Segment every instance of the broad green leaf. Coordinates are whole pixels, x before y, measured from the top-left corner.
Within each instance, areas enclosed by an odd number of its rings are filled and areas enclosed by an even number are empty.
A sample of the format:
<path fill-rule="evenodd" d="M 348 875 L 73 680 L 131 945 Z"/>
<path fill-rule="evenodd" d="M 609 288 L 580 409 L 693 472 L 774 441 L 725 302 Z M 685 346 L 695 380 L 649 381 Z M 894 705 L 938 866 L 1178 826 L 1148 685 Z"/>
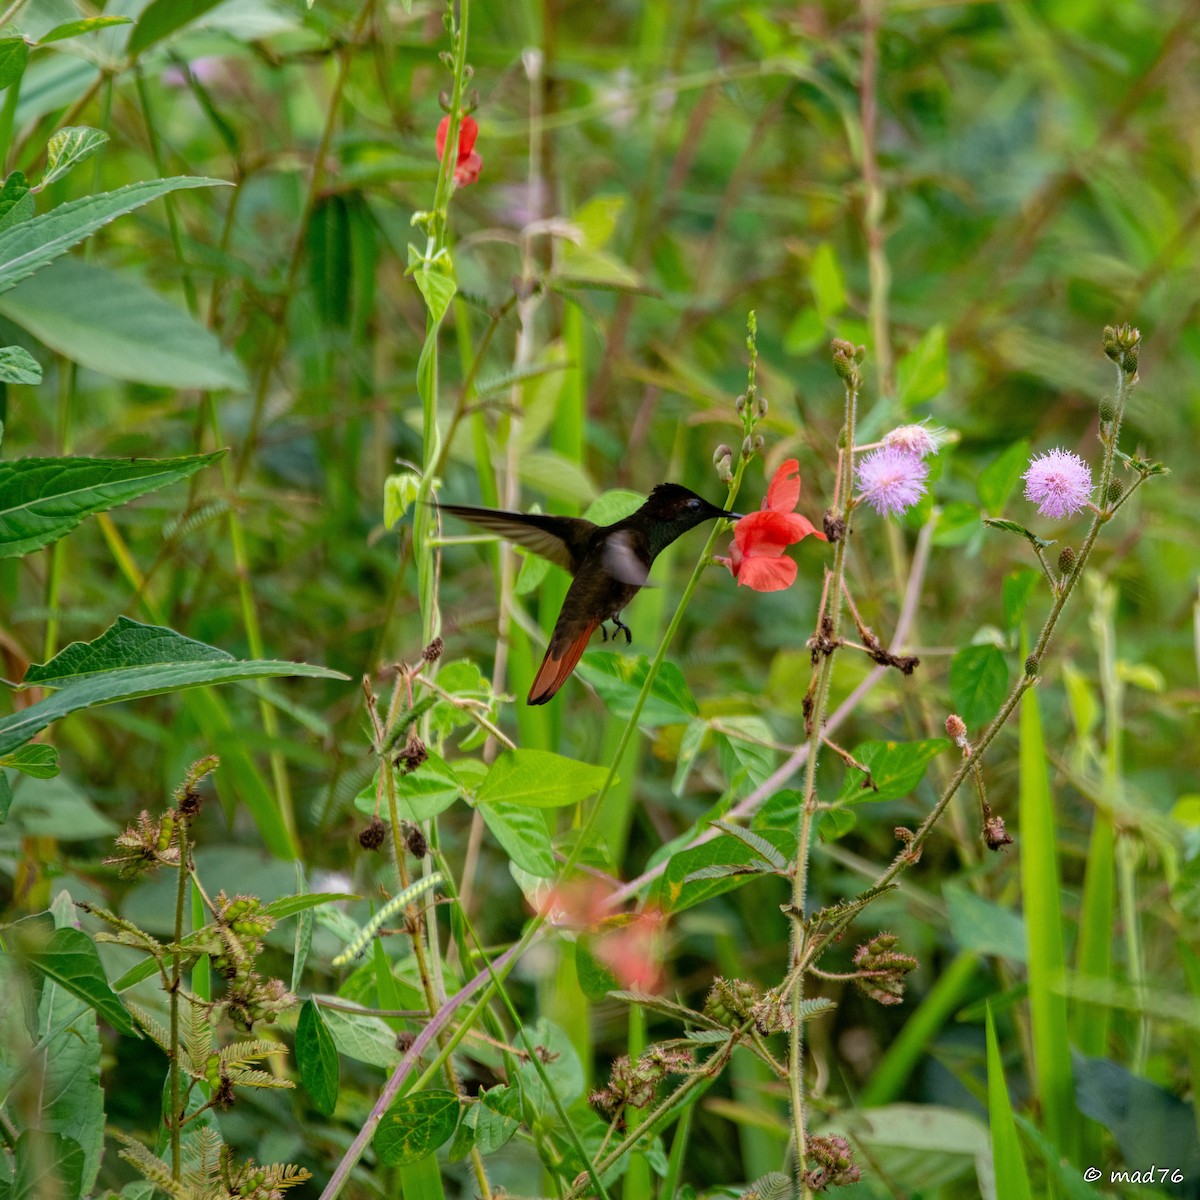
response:
<path fill-rule="evenodd" d="M 984 644 L 964 647 L 953 655 L 950 666 L 949 678 L 952 707 L 970 729 L 982 727 L 998 712 L 1008 690 L 1009 672 L 1004 653 L 995 645 Z"/>
<path fill-rule="evenodd" d="M 55 42 L 72 38 L 100 29 L 132 23 L 132 18 L 125 16 L 98 16 L 69 21 L 56 26 L 38 39 L 38 45 L 42 46 Z"/>
<path fill-rule="evenodd" d="M 1010 630 L 1016 627 L 1022 620 L 1029 602 L 1044 576 L 1041 572 L 1026 568 L 1006 575 L 1002 586 L 1003 608 L 1005 628 Z"/>
<path fill-rule="evenodd" d="M 528 749 L 505 751 L 494 761 L 476 794 L 478 804 L 498 802 L 529 807 L 554 807 L 581 802 L 599 790 L 607 774 L 607 768 L 580 763 L 573 759 L 547 751 Z"/>
<path fill-rule="evenodd" d="M 104 1095 L 100 1080 L 101 1046 L 96 1012 L 93 1004 L 51 978 L 42 982 L 37 1011 L 37 1028 L 41 1036 L 39 1050 L 41 1077 L 39 1081 L 40 1128 L 72 1139 L 83 1151 L 82 1191 L 89 1192 L 95 1183 L 103 1150 L 105 1122 Z M 98 967 L 97 951 L 86 936 L 72 926 L 77 913 L 68 892 L 58 892 L 51 909 L 57 930 L 52 939 L 68 932 L 88 946 L 94 967 Z M 109 993 L 110 1002 L 119 1004 L 115 996 Z"/>
<path fill-rule="evenodd" d="M 209 454 L 166 459 L 64 458 L 39 458 L 0 460 L 0 558 L 26 555 L 55 541 L 92 515 L 182 480 L 222 458 L 224 450 Z"/>
<path fill-rule="evenodd" d="M 248 386 L 244 370 L 234 354 L 222 347 L 218 338 L 183 309 L 177 308 L 138 280 L 81 259 L 67 259 L 53 265 L 0 297 L 0 313 L 70 360 L 117 379 L 173 388 L 244 389 Z"/>
<path fill-rule="evenodd" d="M 514 1045 L 532 1050 L 543 1064 L 548 1081 L 563 1106 L 567 1107 L 583 1094 L 585 1086 L 585 1076 L 579 1056 L 566 1032 L 557 1024 L 543 1017 L 533 1026 L 526 1026 L 513 1040 Z M 549 1098 L 541 1099 L 546 1089 L 531 1062 L 527 1062 L 518 1069 L 517 1075 L 526 1100 L 533 1098 L 535 1111 L 546 1112 L 550 1106 Z"/>
<path fill-rule="evenodd" d="M 67 174 L 74 166 L 90 157 L 110 140 L 109 135 L 103 131 L 85 126 L 69 126 L 58 129 L 47 142 L 47 158 L 45 170 L 39 185 L 39 190 Z"/>
<path fill-rule="evenodd" d="M 872 786 L 862 787 L 866 777 L 856 768 L 849 768 L 838 799 L 846 803 L 895 800 L 908 796 L 920 783 L 931 760 L 952 744 L 946 739 L 928 739 L 910 742 L 874 741 L 860 744 L 852 750 L 852 756 L 869 769 Z"/>
<path fill-rule="evenodd" d="M 224 185 L 224 181 L 198 177 L 175 177 L 134 183 L 110 192 L 97 194 L 61 205 L 45 213 L 0 230 L 0 292 L 7 291 L 113 220 L 171 192 L 186 189 Z"/>
<path fill-rule="evenodd" d="M 1025 1163 L 1013 1116 L 991 1009 L 989 1004 L 986 1019 L 986 1044 L 988 1087 L 988 1101 L 993 1163 L 997 1195 L 1009 1200 L 1031 1200 L 1031 1190 Z"/>
<path fill-rule="evenodd" d="M 218 5 L 223 0 L 153 0 L 142 12 L 127 44 L 127 53 L 133 57 L 187 25 Z"/>
<path fill-rule="evenodd" d="M 434 325 L 441 322 L 457 290 L 453 270 L 447 258 L 445 265 L 423 263 L 411 273 L 425 301 Z"/>
<path fill-rule="evenodd" d="M 36 385 L 41 382 L 43 375 L 41 366 L 33 356 L 21 346 L 0 347 L 0 383 L 27 385 Z"/>
<path fill-rule="evenodd" d="M 384 489 L 384 523 L 386 528 L 390 529 L 405 516 L 408 510 L 418 497 L 420 488 L 420 477 L 414 472 L 404 472 L 387 476 L 385 480 Z"/>
<path fill-rule="evenodd" d="M 844 307 L 846 300 L 845 286 L 836 253 L 831 243 L 823 241 L 816 247 L 810 269 L 810 282 L 817 312 L 822 322 L 828 325 Z"/>
<path fill-rule="evenodd" d="M 47 664 L 30 666 L 22 685 L 40 684 L 62 689 L 41 701 L 0 720 L 0 754 L 8 753 L 60 718 L 81 709 L 203 685 L 274 676 L 300 676 L 347 679 L 338 672 L 307 664 L 258 660 L 238 661 L 224 651 L 187 638 L 169 629 L 144 625 L 122 617 L 93 643 L 73 643 Z"/>
<path fill-rule="evenodd" d="M 614 193 L 592 197 L 571 214 L 570 223 L 580 232 L 579 246 L 587 250 L 601 250 L 606 246 L 615 231 L 617 222 L 626 205 L 626 196 Z M 564 242 L 562 246 L 565 255 L 576 246 L 571 242 Z"/>
<path fill-rule="evenodd" d="M 47 1196 L 58 1200 L 77 1200 L 83 1193 L 85 1158 L 83 1150 L 73 1138 L 36 1129 L 25 1129 L 16 1139 L 14 1170 L 11 1186 L 3 1190 L 4 1200 L 44 1200 Z"/>
<path fill-rule="evenodd" d="M 301 1082 L 309 1094 L 318 1112 L 325 1116 L 331 1115 L 336 1107 L 339 1087 L 337 1050 L 318 1006 L 310 999 L 304 1002 L 299 1014 L 295 1038 L 295 1055 Z"/>
<path fill-rule="evenodd" d="M 822 812 L 818 818 L 817 825 L 817 832 L 820 840 L 827 843 L 838 840 L 846 835 L 856 827 L 858 820 L 857 814 L 852 808 L 844 807 L 835 807 Z"/>
<path fill-rule="evenodd" d="M 583 466 L 566 456 L 550 450 L 528 451 L 519 457 L 518 466 L 521 479 L 532 488 L 545 494 L 550 499 L 573 503 L 588 504 L 596 498 L 598 491 Z"/>
<path fill-rule="evenodd" d="M 812 306 L 805 306 L 796 313 L 785 333 L 783 343 L 785 351 L 789 354 L 799 356 L 810 354 L 826 341 L 828 334 L 825 324 L 816 308 Z"/>
<path fill-rule="evenodd" d="M 489 1154 L 503 1147 L 512 1137 L 519 1127 L 521 1115 L 521 1100 L 519 1090 L 512 1086 L 501 1085 L 480 1092 L 476 1125 L 476 1145 L 482 1154 Z"/>
<path fill-rule="evenodd" d="M 338 1052 L 356 1061 L 389 1071 L 399 1063 L 401 1055 L 397 1048 L 395 1031 L 381 1018 L 358 1013 L 349 1013 L 330 1007 L 322 1013 L 328 1032 Z"/>
<path fill-rule="evenodd" d="M 80 930 L 67 926 L 56 930 L 44 944 L 29 944 L 20 947 L 21 956 L 25 961 L 88 1005 L 117 1030 L 126 1034 L 136 1034 L 136 1028 L 125 1007 L 108 983 L 94 941 Z"/>
<path fill-rule="evenodd" d="M 453 1092 L 430 1090 L 407 1095 L 395 1102 L 383 1117 L 373 1139 L 373 1145 L 380 1162 L 388 1167 L 416 1163 L 434 1152 L 452 1136 L 459 1117 L 460 1100 Z"/>
<path fill-rule="evenodd" d="M 959 947 L 979 954 L 1000 956 L 1016 962 L 1025 962 L 1027 957 L 1026 936 L 1023 919 L 1015 913 L 979 896 L 960 884 L 945 882 L 942 887 L 952 934 Z"/>
<path fill-rule="evenodd" d="M 1029 442 L 1020 440 L 1011 445 L 979 473 L 976 483 L 977 494 L 984 510 L 1000 514 L 1028 464 L 1029 454 Z"/>
<path fill-rule="evenodd" d="M 20 79 L 24 71 L 29 55 L 29 47 L 22 37 L 0 39 L 0 89 L 5 89 Z"/>
<path fill-rule="evenodd" d="M 426 762 L 412 772 L 404 773 L 396 771 L 394 775 L 400 814 L 407 819 L 423 821 L 435 816 L 451 806 L 463 794 L 464 784 L 452 767 L 435 752 L 430 751 Z M 374 813 L 376 804 L 376 785 L 373 780 L 356 798 L 355 805 L 361 812 Z"/>
<path fill-rule="evenodd" d="M 552 878 L 557 871 L 545 819 L 541 811 L 535 808 L 499 802 L 491 802 L 478 807 L 488 829 L 509 857 L 519 867 L 538 878 Z"/>
<path fill-rule="evenodd" d="M 0 189 L 0 231 L 34 216 L 35 207 L 30 187 L 24 174 L 19 171 L 14 171 L 8 175 Z"/>
<path fill-rule="evenodd" d="M 667 911 L 677 912 L 740 886 L 764 868 L 762 857 L 743 841 L 730 835 L 723 836 L 673 855 L 669 860 L 662 884 L 662 904 Z M 759 833 L 784 859 L 789 860 L 795 856 L 796 843 L 794 834 L 784 830 L 766 829 Z M 715 872 L 730 867 L 739 873 L 719 874 Z M 697 878 L 698 873 L 710 869 L 712 874 Z"/>
<path fill-rule="evenodd" d="M 643 655 L 633 656 L 602 650 L 586 652 L 576 672 L 596 690 L 609 712 L 619 720 L 626 720 L 631 716 L 635 702 L 649 670 L 649 659 Z M 700 712 L 680 669 L 669 661 L 663 661 L 639 718 L 639 725 L 644 728 L 687 723 Z"/>
<path fill-rule="evenodd" d="M 43 744 L 27 744 L 10 753 L 0 757 L 0 766 L 14 769 L 34 778 L 52 778 L 59 773 L 58 751 L 55 747 Z"/>
<path fill-rule="evenodd" d="M 347 198 L 339 192 L 317 199 L 305 232 L 309 282 L 315 308 L 322 323 L 331 328 L 346 329 L 350 322 L 352 273 L 350 220 Z"/>
<path fill-rule="evenodd" d="M 897 397 L 902 407 L 908 408 L 932 399 L 945 388 L 947 380 L 947 353 L 945 327 L 938 323 L 931 328 L 914 347 L 900 358 L 896 369 Z"/>

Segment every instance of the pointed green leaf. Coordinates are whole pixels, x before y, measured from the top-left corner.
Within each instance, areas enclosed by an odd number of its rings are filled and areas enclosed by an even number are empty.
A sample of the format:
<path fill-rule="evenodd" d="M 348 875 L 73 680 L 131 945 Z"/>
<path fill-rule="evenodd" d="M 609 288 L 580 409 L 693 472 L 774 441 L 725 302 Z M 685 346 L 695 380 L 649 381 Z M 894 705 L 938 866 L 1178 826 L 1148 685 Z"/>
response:
<path fill-rule="evenodd" d="M 846 803 L 893 800 L 908 796 L 920 783 L 931 760 L 952 744 L 946 739 L 929 739 L 910 742 L 873 741 L 860 744 L 853 749 L 852 756 L 869 769 L 871 786 L 863 787 L 866 777 L 856 768 L 849 768 L 838 799 Z"/>
<path fill-rule="evenodd" d="M 0 89 L 5 89 L 20 79 L 24 71 L 29 55 L 29 47 L 22 37 L 0 39 Z"/>
<path fill-rule="evenodd" d="M 135 278 L 74 257 L 58 262 L 0 297 L 0 312 L 52 349 L 78 364 L 118 379 L 172 388 L 245 389 L 248 381 L 239 360 L 216 337 L 185 310 L 177 307 Z"/>
<path fill-rule="evenodd" d="M 976 484 L 977 494 L 983 509 L 996 513 L 1001 512 L 1028 464 L 1030 446 L 1026 440 L 1016 441 L 980 472 Z"/>
<path fill-rule="evenodd" d="M 19 771 L 34 778 L 51 778 L 59 774 L 58 752 L 55 747 L 42 744 L 28 744 L 0 758 L 0 767 L 8 767 Z"/>
<path fill-rule="evenodd" d="M 302 1084 L 309 1093 L 318 1112 L 325 1116 L 331 1115 L 336 1107 L 339 1087 L 337 1050 L 318 1006 L 310 998 L 301 1006 L 295 1037 L 295 1056 Z"/>
<path fill-rule="evenodd" d="M 1054 544 L 1054 539 L 1046 540 L 1035 534 L 1026 527 L 1017 522 L 1006 519 L 985 517 L 982 521 L 986 526 L 1003 531 L 1021 535 L 1034 546 L 1040 549 L 1044 549 Z"/>
<path fill-rule="evenodd" d="M 224 181 L 198 177 L 175 177 L 135 183 L 116 190 L 87 197 L 61 205 L 45 213 L 0 230 L 0 292 L 7 291 L 113 220 L 171 192 L 186 189 L 224 185 Z"/>
<path fill-rule="evenodd" d="M 225 652 L 161 627 L 147 626 L 122 617 L 93 643 L 72 643 L 47 664 L 30 666 L 22 686 L 35 683 L 61 689 L 43 700 L 0 720 L 0 754 L 11 752 L 53 722 L 80 709 L 203 685 L 274 676 L 302 676 L 344 679 L 348 677 L 327 668 L 298 663 L 255 660 L 236 660 Z"/>
<path fill-rule="evenodd" d="M 54 1197 L 58 1200 L 75 1200 L 82 1195 L 85 1158 L 83 1150 L 72 1138 L 36 1129 L 28 1129 L 21 1132 L 16 1141 L 13 1179 L 3 1192 L 5 1200 L 41 1200 L 45 1197 Z"/>
<path fill-rule="evenodd" d="M 187 25 L 218 5 L 223 0 L 153 0 L 143 10 L 135 28 L 131 33 L 127 46 L 128 54 L 133 57 Z"/>
<path fill-rule="evenodd" d="M 38 45 L 43 46 L 51 43 L 76 37 L 97 30 L 132 23 L 132 18 L 125 16 L 98 16 L 69 21 L 54 27 L 38 40 Z"/>
<path fill-rule="evenodd" d="M 118 1031 L 129 1035 L 137 1032 L 129 1013 L 108 983 L 94 941 L 80 930 L 68 926 L 56 929 L 44 944 L 30 944 L 18 947 L 23 960 L 83 1001 Z"/>
<path fill-rule="evenodd" d="M 940 323 L 931 328 L 913 348 L 901 357 L 897 364 L 896 375 L 897 398 L 903 408 L 908 408 L 932 399 L 945 388 L 947 380 L 947 352 L 945 328 Z"/>
<path fill-rule="evenodd" d="M 109 135 L 101 130 L 84 126 L 67 126 L 57 130 L 50 138 L 47 144 L 47 158 L 46 167 L 39 185 L 40 190 L 67 174 L 74 166 L 90 157 L 109 141 Z"/>
<path fill-rule="evenodd" d="M 21 346 L 0 347 L 0 383 L 27 385 L 35 385 L 41 382 L 43 374 L 41 366 L 33 356 Z"/>
<path fill-rule="evenodd" d="M 57 540 L 91 515 L 187 478 L 224 455 L 224 450 L 209 454 L 159 460 L 99 458 L 39 458 L 0 460 L 0 558 L 26 555 Z"/>
<path fill-rule="evenodd" d="M 986 1027 L 988 1096 L 993 1166 L 996 1183 L 996 1194 L 1008 1200 L 1031 1200 L 1030 1184 L 1015 1125 L 990 1005 L 987 1010 Z"/>
<path fill-rule="evenodd" d="M 540 878 L 552 878 L 557 870 L 545 818 L 539 809 L 502 802 L 489 802 L 478 807 L 487 827 L 513 862 L 527 872 Z"/>
<path fill-rule="evenodd" d="M 607 768 L 589 765 L 548 751 L 528 749 L 520 749 L 504 752 L 494 761 L 477 792 L 477 801 L 482 804 L 498 801 L 514 805 L 533 807 L 554 807 L 581 802 L 600 789 L 607 774 Z"/>
<path fill-rule="evenodd" d="M 380 1162 L 389 1166 L 398 1166 L 417 1162 L 433 1153 L 452 1136 L 459 1117 L 460 1101 L 453 1092 L 430 1090 L 404 1096 L 392 1105 L 382 1119 L 373 1139 L 373 1144 Z"/>
<path fill-rule="evenodd" d="M 34 203 L 29 184 L 24 174 L 18 170 L 9 174 L 0 190 L 0 231 L 34 216 Z"/>

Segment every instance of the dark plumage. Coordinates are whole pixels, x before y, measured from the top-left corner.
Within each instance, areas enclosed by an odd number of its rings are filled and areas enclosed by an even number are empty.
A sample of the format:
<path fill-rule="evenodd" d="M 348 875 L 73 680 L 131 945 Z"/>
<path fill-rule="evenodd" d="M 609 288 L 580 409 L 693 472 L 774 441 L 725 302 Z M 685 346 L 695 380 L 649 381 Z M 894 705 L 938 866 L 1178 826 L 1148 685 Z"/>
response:
<path fill-rule="evenodd" d="M 706 520 L 739 516 L 716 507 L 683 486 L 669 483 L 657 486 L 639 510 L 615 524 L 600 526 L 584 519 L 552 515 L 516 513 L 443 503 L 440 509 L 527 548 L 569 571 L 574 577 L 527 700 L 532 705 L 548 702 L 571 674 L 596 628 L 609 620 L 631 640 L 630 632 L 618 616 L 646 581 L 654 558 L 679 536 Z"/>

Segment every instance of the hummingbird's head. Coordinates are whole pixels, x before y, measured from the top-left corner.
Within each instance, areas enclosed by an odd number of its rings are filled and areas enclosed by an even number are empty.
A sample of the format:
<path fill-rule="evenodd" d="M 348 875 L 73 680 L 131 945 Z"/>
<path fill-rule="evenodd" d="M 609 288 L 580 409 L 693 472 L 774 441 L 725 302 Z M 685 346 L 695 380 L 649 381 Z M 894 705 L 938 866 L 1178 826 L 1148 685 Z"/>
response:
<path fill-rule="evenodd" d="M 653 521 L 653 528 L 665 537 L 661 546 L 656 546 L 656 553 L 680 535 L 705 521 L 718 518 L 738 519 L 739 514 L 728 512 L 712 504 L 687 488 L 673 483 L 665 483 L 654 488 L 639 513 Z M 661 539 L 652 535 L 652 543 Z"/>

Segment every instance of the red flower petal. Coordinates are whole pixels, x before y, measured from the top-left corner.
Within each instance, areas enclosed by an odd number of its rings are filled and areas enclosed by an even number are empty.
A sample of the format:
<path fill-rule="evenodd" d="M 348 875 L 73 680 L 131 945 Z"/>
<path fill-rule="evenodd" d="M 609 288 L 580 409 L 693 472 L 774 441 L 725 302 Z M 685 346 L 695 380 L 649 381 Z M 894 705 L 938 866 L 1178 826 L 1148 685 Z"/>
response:
<path fill-rule="evenodd" d="M 455 169 L 454 174 L 455 184 L 460 187 L 467 186 L 474 183 L 478 180 L 483 164 L 481 157 L 476 153 L 472 152 L 465 159 L 461 159 Z"/>
<path fill-rule="evenodd" d="M 794 514 L 786 514 L 768 510 L 746 515 L 735 527 L 735 541 L 745 555 L 780 555 L 784 548 L 803 537 L 804 533 L 796 534 L 793 524 Z"/>
<path fill-rule="evenodd" d="M 755 556 L 746 558 L 743 562 L 737 578 L 738 586 L 746 586 L 761 592 L 784 590 L 794 582 L 797 574 L 797 564 L 788 557 Z"/>
<path fill-rule="evenodd" d="M 793 458 L 785 461 L 778 469 L 769 486 L 763 508 L 789 514 L 795 509 L 799 501 L 801 489 L 798 460 Z"/>
<path fill-rule="evenodd" d="M 478 132 L 478 124 L 471 116 L 467 115 L 462 118 L 459 131 L 458 154 L 458 165 L 463 165 L 464 161 L 470 156 L 474 148 Z"/>

